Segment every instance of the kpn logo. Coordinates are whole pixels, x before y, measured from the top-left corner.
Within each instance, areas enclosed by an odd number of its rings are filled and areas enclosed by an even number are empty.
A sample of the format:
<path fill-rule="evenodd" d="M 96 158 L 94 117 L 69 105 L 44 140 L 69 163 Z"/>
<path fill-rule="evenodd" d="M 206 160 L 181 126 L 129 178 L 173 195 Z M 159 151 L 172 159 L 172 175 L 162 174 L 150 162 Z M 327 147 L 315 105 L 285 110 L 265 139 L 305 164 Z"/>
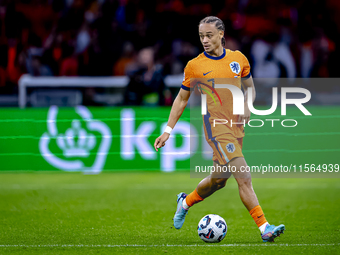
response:
<path fill-rule="evenodd" d="M 110 148 L 112 138 L 110 128 L 104 123 L 98 120 L 94 120 L 90 111 L 84 106 L 76 106 L 74 114 L 64 115 L 67 118 L 58 118 L 58 106 L 51 106 L 49 109 L 47 119 L 47 132 L 44 133 L 40 139 L 39 146 L 40 152 L 43 157 L 49 164 L 58 169 L 66 171 L 81 171 L 89 173 L 97 173 L 101 172 L 105 164 L 108 152 Z M 69 119 L 70 115 L 74 118 Z"/>
<path fill-rule="evenodd" d="M 81 127 L 81 122 L 78 120 L 72 120 L 72 127 L 68 128 L 64 134 L 59 134 L 57 138 L 57 143 L 60 149 L 62 149 L 64 156 L 68 158 L 73 157 L 88 157 L 90 153 L 89 152 L 95 147 L 96 143 L 96 139 L 94 135 L 90 133 L 88 133 L 85 129 Z"/>

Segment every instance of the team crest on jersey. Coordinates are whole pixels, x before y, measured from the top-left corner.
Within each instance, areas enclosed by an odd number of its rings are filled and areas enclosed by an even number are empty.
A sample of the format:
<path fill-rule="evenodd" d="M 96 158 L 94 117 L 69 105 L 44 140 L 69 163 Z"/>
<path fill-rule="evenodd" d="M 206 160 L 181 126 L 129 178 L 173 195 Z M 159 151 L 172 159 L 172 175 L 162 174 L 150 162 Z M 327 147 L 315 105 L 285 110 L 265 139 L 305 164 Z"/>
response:
<path fill-rule="evenodd" d="M 235 145 L 232 143 L 228 143 L 226 146 L 226 148 L 229 153 L 233 153 L 235 150 Z"/>
<path fill-rule="evenodd" d="M 229 64 L 229 65 L 232 71 L 233 72 L 237 74 L 239 74 L 241 70 L 240 66 L 241 65 L 237 62 L 234 61 Z"/>

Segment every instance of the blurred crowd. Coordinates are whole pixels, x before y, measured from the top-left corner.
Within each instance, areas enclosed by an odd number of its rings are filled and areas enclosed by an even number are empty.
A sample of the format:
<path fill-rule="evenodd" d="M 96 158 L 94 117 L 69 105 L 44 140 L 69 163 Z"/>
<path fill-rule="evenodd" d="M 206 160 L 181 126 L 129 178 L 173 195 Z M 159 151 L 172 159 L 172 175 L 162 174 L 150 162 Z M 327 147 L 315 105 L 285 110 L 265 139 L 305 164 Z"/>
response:
<path fill-rule="evenodd" d="M 207 15 L 215 15 L 222 19 L 226 27 L 226 48 L 242 51 L 250 60 L 253 77 L 337 77 L 337 61 L 339 54 L 340 0 L 228 0 L 222 1 L 191 0 L 6 0 L 0 0 L 0 93 L 16 93 L 18 80 L 22 74 L 28 73 L 34 76 L 114 76 L 129 75 L 135 83 L 130 85 L 125 97 L 127 104 L 138 104 L 143 99 L 139 98 L 140 90 L 162 95 L 165 87 L 163 80 L 165 75 L 182 73 L 187 61 L 196 56 L 203 51 L 198 36 L 198 22 Z M 167 104 L 168 96 L 157 98 L 161 104 Z M 145 84 L 142 90 L 138 82 Z"/>

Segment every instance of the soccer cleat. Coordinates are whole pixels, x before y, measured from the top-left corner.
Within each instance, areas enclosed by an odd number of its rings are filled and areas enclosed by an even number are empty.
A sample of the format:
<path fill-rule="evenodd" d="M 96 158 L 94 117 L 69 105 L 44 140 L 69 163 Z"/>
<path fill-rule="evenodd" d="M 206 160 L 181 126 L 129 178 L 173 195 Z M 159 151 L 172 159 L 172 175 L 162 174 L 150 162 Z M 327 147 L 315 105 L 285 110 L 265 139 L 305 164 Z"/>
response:
<path fill-rule="evenodd" d="M 177 209 L 174 216 L 173 220 L 174 222 L 174 226 L 176 229 L 180 229 L 183 226 L 185 218 L 188 212 L 188 210 L 184 209 L 182 205 L 183 200 L 186 198 L 187 194 L 183 193 L 178 194 L 177 197 Z"/>
<path fill-rule="evenodd" d="M 285 228 L 286 227 L 282 224 L 278 226 L 272 225 L 267 225 L 263 234 L 261 235 L 263 242 L 274 242 L 274 239 L 279 236 L 280 236 L 281 232 L 283 235 Z"/>

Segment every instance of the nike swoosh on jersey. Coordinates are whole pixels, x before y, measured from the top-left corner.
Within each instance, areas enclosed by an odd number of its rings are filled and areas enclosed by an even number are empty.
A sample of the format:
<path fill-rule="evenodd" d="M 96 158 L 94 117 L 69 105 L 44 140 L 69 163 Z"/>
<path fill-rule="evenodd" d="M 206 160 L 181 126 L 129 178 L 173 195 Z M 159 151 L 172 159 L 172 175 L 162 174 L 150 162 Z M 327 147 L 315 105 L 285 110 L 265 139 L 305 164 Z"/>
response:
<path fill-rule="evenodd" d="M 213 71 L 210 71 L 206 73 L 203 73 L 203 76 L 205 76 L 211 72 Z"/>

